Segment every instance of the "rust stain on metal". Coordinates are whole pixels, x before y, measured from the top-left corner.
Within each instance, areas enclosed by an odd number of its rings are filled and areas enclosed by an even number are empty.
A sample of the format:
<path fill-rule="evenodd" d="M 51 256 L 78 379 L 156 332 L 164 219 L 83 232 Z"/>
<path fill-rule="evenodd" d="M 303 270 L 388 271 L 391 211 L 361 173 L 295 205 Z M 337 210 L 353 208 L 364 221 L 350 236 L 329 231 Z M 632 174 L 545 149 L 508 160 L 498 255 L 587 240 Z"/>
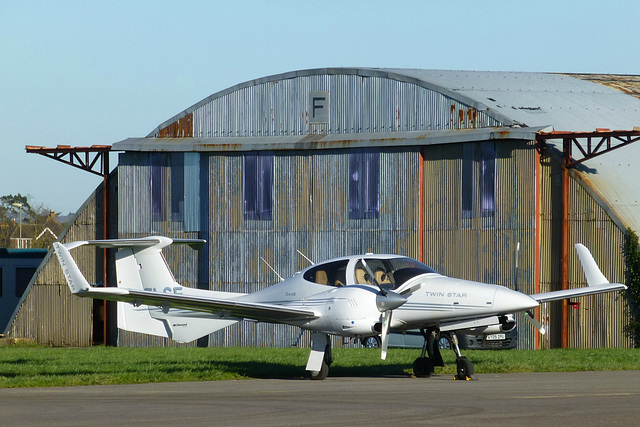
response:
<path fill-rule="evenodd" d="M 504 139 L 510 136 L 510 132 L 506 130 L 500 130 L 495 133 L 495 135 L 500 139 Z"/>
<path fill-rule="evenodd" d="M 620 91 L 635 97 L 640 98 L 640 76 L 634 75 L 599 74 L 562 74 L 572 77 L 600 84 Z"/>
<path fill-rule="evenodd" d="M 467 115 L 469 126 L 467 127 L 474 129 L 477 127 L 477 110 L 474 108 L 470 107 L 467 111 Z"/>
<path fill-rule="evenodd" d="M 450 107 L 450 129 L 453 129 L 454 127 L 454 119 L 455 115 L 456 107 L 454 103 L 452 103 Z"/>
<path fill-rule="evenodd" d="M 170 124 L 164 128 L 159 130 L 158 137 L 162 138 L 173 137 L 193 137 L 193 114 L 191 113 L 184 117 Z"/>

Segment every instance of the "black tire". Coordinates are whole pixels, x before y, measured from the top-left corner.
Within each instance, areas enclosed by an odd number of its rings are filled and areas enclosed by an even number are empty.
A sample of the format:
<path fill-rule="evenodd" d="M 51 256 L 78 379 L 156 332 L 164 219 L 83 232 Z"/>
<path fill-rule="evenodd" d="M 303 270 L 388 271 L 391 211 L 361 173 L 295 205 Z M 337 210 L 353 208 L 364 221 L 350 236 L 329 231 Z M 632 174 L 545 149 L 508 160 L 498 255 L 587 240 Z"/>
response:
<path fill-rule="evenodd" d="M 362 345 L 366 348 L 379 349 L 381 346 L 381 341 L 380 337 L 376 336 L 369 336 L 371 337 L 366 337 L 361 339 L 361 341 Z"/>
<path fill-rule="evenodd" d="M 422 378 L 426 378 L 430 377 L 434 369 L 432 361 L 428 358 L 424 358 L 420 357 L 415 360 L 413 364 L 413 370 L 416 377 Z"/>
<path fill-rule="evenodd" d="M 466 357 L 462 356 L 457 359 L 457 379 L 462 380 L 468 380 L 473 378 L 474 373 L 473 364 Z"/>
<path fill-rule="evenodd" d="M 306 371 L 307 375 L 308 378 L 312 380 L 323 380 L 327 378 L 329 370 L 329 366 L 326 362 L 322 362 L 322 366 L 320 371 Z"/>
<path fill-rule="evenodd" d="M 441 334 L 439 339 L 438 342 L 438 348 L 441 350 L 449 350 L 453 349 L 450 337 L 448 334 Z"/>

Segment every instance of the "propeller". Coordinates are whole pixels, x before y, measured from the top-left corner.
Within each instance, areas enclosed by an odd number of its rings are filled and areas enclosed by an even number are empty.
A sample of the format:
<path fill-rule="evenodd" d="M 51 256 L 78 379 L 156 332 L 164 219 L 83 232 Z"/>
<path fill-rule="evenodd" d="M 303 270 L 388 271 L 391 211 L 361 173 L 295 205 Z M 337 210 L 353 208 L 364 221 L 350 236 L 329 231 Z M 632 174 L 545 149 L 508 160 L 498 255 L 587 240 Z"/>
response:
<path fill-rule="evenodd" d="M 526 311 L 525 319 L 527 319 L 543 336 L 546 332 L 545 328 L 535 317 L 531 309 Z"/>
<path fill-rule="evenodd" d="M 392 318 L 393 310 L 407 302 L 407 298 L 405 295 L 413 292 L 412 289 L 404 294 L 400 294 L 383 288 L 366 262 L 365 259 L 361 259 L 363 265 L 367 273 L 369 278 L 367 281 L 378 287 L 380 291 L 376 298 L 376 304 L 377 308 L 382 314 L 381 347 L 381 358 L 383 361 L 386 357 L 389 339 L 389 330 Z"/>

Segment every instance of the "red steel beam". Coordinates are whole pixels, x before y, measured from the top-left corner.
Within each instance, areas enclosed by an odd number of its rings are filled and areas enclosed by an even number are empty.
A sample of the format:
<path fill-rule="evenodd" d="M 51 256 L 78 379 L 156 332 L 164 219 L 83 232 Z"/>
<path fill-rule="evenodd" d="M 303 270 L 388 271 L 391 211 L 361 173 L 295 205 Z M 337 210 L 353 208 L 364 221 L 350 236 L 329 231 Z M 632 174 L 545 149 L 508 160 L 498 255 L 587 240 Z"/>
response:
<path fill-rule="evenodd" d="M 104 161 L 99 163 L 104 157 L 108 157 L 108 154 L 111 150 L 111 146 L 101 145 L 94 145 L 90 147 L 72 147 L 64 145 L 59 145 L 55 147 L 26 146 L 26 153 L 32 153 L 39 154 L 44 156 L 97 175 L 101 177 L 109 173 L 108 169 L 104 169 Z M 97 164 L 101 167 L 97 170 L 94 170 Z"/>
<path fill-rule="evenodd" d="M 569 236 L 570 231 L 569 224 L 569 169 L 567 164 L 571 157 L 571 141 L 565 138 L 564 142 L 562 176 L 562 222 L 561 245 L 561 289 L 565 290 L 569 288 L 569 270 L 568 263 L 570 239 Z M 569 343 L 568 334 L 568 309 L 566 300 L 562 300 L 561 319 L 561 348 L 568 348 Z"/>

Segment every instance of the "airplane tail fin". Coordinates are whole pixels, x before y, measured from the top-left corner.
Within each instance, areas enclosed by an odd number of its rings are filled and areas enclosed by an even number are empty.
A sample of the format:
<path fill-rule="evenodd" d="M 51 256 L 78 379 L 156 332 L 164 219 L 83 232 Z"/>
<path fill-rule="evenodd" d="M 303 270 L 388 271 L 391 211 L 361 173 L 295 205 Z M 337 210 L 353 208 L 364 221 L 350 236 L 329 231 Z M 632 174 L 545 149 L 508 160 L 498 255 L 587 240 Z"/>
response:
<path fill-rule="evenodd" d="M 63 271 L 65 278 L 70 289 L 73 294 L 76 294 L 88 291 L 90 288 L 89 284 L 79 269 L 73 258 L 70 254 L 67 246 L 57 242 L 53 242 L 54 251 L 57 256 Z M 77 247 L 75 246 L 71 245 L 71 247 Z"/>
<path fill-rule="evenodd" d="M 593 286 L 604 285 L 610 283 L 601 271 L 590 252 L 588 248 L 581 244 L 576 244 L 575 246 L 585 274 L 588 286 Z"/>
<path fill-rule="evenodd" d="M 162 248 L 172 244 L 188 244 L 197 249 L 204 244 L 204 240 L 171 239 L 159 236 L 149 238 L 100 240 L 71 242 L 66 244 L 54 243 L 54 248 L 72 293 L 81 296 L 100 298 L 106 296 L 99 292 L 91 292 L 91 288 L 70 254 L 68 250 L 85 245 L 121 249 L 115 254 L 116 264 L 117 288 L 165 293 L 197 294 L 204 291 L 183 287 L 176 282 L 162 254 Z M 172 309 L 167 312 L 160 307 L 141 305 L 117 301 L 117 327 L 124 330 L 170 338 L 180 342 L 188 342 L 238 322 L 235 320 L 211 319 L 199 313 Z"/>

